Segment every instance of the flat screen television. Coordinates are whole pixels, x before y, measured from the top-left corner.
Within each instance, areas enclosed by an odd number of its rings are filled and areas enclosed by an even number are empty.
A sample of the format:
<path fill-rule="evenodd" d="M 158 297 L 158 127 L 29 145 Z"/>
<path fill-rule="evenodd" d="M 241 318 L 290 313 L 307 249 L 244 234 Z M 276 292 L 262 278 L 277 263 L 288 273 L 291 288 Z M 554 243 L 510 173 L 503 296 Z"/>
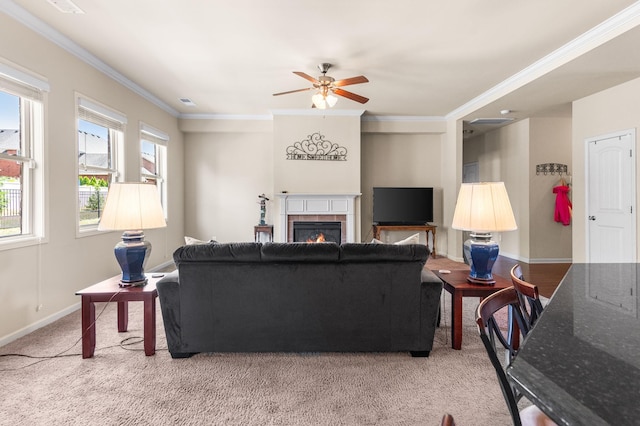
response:
<path fill-rule="evenodd" d="M 373 187 L 373 223 L 381 225 L 422 225 L 433 221 L 433 188 L 429 187 Z"/>

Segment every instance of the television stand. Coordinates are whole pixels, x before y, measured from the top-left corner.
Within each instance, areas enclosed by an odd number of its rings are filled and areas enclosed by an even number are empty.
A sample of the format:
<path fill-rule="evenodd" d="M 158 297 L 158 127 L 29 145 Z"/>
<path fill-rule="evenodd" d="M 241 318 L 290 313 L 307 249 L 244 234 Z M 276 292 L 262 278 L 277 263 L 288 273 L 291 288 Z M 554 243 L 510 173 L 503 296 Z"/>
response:
<path fill-rule="evenodd" d="M 436 230 L 437 226 L 428 224 L 420 225 L 399 225 L 373 224 L 373 237 L 379 240 L 382 231 L 424 231 L 426 234 L 426 244 L 429 248 L 429 232 L 432 236 L 433 245 L 433 249 L 431 253 L 434 258 L 436 258 Z"/>

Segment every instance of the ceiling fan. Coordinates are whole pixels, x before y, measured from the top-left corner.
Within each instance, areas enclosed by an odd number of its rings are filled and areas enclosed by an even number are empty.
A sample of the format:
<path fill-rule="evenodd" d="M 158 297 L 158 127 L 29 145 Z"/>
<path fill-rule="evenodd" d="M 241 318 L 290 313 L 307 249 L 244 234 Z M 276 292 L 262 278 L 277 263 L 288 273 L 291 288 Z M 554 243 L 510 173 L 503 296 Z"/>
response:
<path fill-rule="evenodd" d="M 322 63 L 317 66 L 322 74 L 317 79 L 303 72 L 295 71 L 293 73 L 311 82 L 313 87 L 311 87 L 272 94 L 275 96 L 311 90 L 315 90 L 318 92 L 312 97 L 313 107 L 323 109 L 334 106 L 338 99 L 331 94 L 334 94 L 364 104 L 370 99 L 342 89 L 340 88 L 344 86 L 355 84 L 365 83 L 369 81 L 365 76 L 359 76 L 336 81 L 334 78 L 326 75 L 332 64 L 328 63 Z"/>

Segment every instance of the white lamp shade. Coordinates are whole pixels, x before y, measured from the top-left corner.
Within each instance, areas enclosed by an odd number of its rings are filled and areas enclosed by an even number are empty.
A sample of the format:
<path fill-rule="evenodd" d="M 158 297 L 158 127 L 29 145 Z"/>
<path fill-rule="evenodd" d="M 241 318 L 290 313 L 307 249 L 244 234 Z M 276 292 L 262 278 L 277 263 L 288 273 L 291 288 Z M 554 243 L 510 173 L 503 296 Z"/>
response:
<path fill-rule="evenodd" d="M 98 230 L 139 230 L 166 227 L 166 222 L 158 191 L 155 185 L 136 182 L 134 183 L 114 183 L 110 185 L 104 210 L 98 226 Z"/>
<path fill-rule="evenodd" d="M 462 183 L 457 201 L 452 224 L 453 229 L 486 233 L 516 230 L 517 227 L 507 192 L 503 182 L 485 182 L 481 183 Z"/>

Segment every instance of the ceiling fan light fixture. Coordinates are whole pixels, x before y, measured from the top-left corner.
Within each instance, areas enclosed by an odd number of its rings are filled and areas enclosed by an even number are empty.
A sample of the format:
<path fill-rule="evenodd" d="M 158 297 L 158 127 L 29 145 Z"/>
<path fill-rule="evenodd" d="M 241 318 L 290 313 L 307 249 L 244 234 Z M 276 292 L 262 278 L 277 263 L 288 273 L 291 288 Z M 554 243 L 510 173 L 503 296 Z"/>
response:
<path fill-rule="evenodd" d="M 319 109 L 326 109 L 327 107 L 327 103 L 325 97 L 321 94 L 323 93 L 317 93 L 312 96 L 312 101 L 314 106 Z"/>
<path fill-rule="evenodd" d="M 333 107 L 337 102 L 338 98 L 330 94 L 326 95 L 325 96 L 322 92 L 318 92 L 312 96 L 312 101 L 315 107 L 319 109 L 325 109 Z"/>
<path fill-rule="evenodd" d="M 337 97 L 332 95 L 333 94 L 330 94 L 325 97 L 326 101 L 329 107 L 334 107 L 337 102 L 338 98 Z"/>

